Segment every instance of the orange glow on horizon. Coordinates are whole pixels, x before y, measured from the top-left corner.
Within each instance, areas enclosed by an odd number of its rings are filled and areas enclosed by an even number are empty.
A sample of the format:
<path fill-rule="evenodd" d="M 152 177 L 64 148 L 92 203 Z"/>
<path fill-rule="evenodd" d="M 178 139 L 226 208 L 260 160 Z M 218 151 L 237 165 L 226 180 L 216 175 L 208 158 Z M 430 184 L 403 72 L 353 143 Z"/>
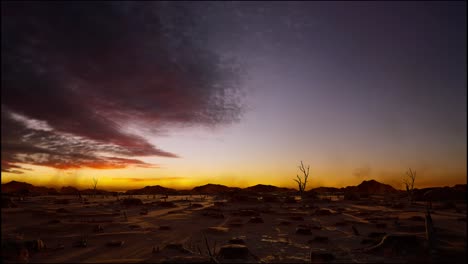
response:
<path fill-rule="evenodd" d="M 211 174 L 202 172 L 187 174 L 191 176 L 183 176 L 184 174 L 174 171 L 174 176 L 170 176 L 167 170 L 161 169 L 135 168 L 115 169 L 83 169 L 75 170 L 71 169 L 63 170 L 22 164 L 20 165 L 28 169 L 24 174 L 18 174 L 2 172 L 2 184 L 13 180 L 25 182 L 38 186 L 53 187 L 59 189 L 64 186 L 72 186 L 82 189 L 91 188 L 93 176 L 99 178 L 98 189 L 121 191 L 142 188 L 146 186 L 159 185 L 180 190 L 187 189 L 210 183 L 243 188 L 258 184 L 273 185 L 281 187 L 298 188 L 293 180 L 297 172 L 292 169 L 283 171 L 250 173 L 246 172 L 226 173 L 212 172 Z M 339 177 L 341 171 L 336 172 L 323 170 L 318 172 L 311 173 L 307 189 L 323 186 L 339 188 L 358 184 L 365 180 L 375 179 L 380 182 L 391 185 L 395 188 L 402 189 L 403 172 L 387 172 L 365 178 L 357 178 L 351 174 L 346 177 Z M 449 173 L 433 172 L 418 173 L 415 184 L 417 188 L 440 186 L 452 186 L 456 184 L 466 184 L 466 172 L 454 172 Z M 441 177 L 442 173 L 446 177 Z"/>

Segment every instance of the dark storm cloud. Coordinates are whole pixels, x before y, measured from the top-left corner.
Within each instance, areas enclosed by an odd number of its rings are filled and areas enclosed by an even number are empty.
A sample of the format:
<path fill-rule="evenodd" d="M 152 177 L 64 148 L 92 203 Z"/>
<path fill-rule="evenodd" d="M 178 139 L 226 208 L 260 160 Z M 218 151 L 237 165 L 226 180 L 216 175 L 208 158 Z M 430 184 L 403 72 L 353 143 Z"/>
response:
<path fill-rule="evenodd" d="M 123 155 L 176 157 L 176 155 L 156 148 L 143 138 L 124 131 L 127 123 L 143 123 L 150 127 L 166 126 L 174 123 L 212 125 L 228 123 L 239 120 L 241 108 L 238 85 L 239 69 L 235 64 L 224 62 L 215 54 L 206 48 L 203 37 L 196 30 L 189 8 L 179 5 L 156 2 L 125 3 L 92 2 L 3 2 L 2 7 L 2 128 L 2 169 L 11 170 L 14 162 L 23 161 L 30 163 L 55 167 L 77 168 L 83 166 L 93 167 L 132 164 L 140 166 L 148 165 L 135 160 L 108 158 L 95 154 L 102 151 Z M 27 118 L 46 122 L 53 130 L 40 131 L 26 127 L 24 123 L 9 118 L 11 113 L 19 114 Z"/>

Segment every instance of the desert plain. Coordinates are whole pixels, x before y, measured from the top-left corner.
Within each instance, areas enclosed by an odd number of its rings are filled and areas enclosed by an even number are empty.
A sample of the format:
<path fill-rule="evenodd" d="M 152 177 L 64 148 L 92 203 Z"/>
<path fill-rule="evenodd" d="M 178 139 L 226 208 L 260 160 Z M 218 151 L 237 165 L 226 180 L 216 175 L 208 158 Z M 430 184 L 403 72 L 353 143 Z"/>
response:
<path fill-rule="evenodd" d="M 218 185 L 205 185 L 198 188 L 196 192 L 181 194 L 133 194 L 129 192 L 120 194 L 58 195 L 2 195 L 2 259 L 7 262 L 52 263 L 312 263 L 409 263 L 466 262 L 466 200 L 450 201 L 433 201 L 430 209 L 427 201 L 415 201 L 410 204 L 403 192 L 379 194 L 342 195 L 334 193 L 318 193 L 321 189 L 304 193 L 301 198 L 294 190 L 264 185 L 226 191 L 227 187 Z M 361 184 L 372 183 L 377 186 L 381 183 L 368 181 Z M 433 221 L 427 224 L 427 213 Z"/>

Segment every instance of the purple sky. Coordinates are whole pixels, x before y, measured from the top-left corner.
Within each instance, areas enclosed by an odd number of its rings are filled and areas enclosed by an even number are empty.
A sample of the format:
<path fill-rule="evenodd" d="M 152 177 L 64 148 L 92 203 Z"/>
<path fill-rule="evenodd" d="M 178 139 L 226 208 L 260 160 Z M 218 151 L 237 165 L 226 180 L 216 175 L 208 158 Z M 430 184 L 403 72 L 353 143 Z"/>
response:
<path fill-rule="evenodd" d="M 316 185 L 343 185 L 371 178 L 381 179 L 398 186 L 402 174 L 409 166 L 421 172 L 421 185 L 466 182 L 466 86 L 466 2 L 361 2 L 208 2 L 145 4 L 114 4 L 115 15 L 105 3 L 94 7 L 77 3 L 75 9 L 68 5 L 19 8 L 11 3 L 2 10 L 2 56 L 2 86 L 2 124 L 21 132 L 2 133 L 2 176 L 16 177 L 14 171 L 34 178 L 33 172 L 19 170 L 29 164 L 60 168 L 118 168 L 139 167 L 137 175 L 190 178 L 189 184 L 207 181 L 242 185 L 264 182 L 287 185 L 296 174 L 296 165 L 302 160 L 311 165 Z M 27 128 L 27 122 L 44 122 L 50 129 Z M 64 13 L 76 18 L 91 14 L 82 22 L 59 16 Z M 64 135 L 75 135 L 75 141 L 62 143 Z M 162 26 L 154 26 L 152 9 Z M 60 34 L 71 30 L 69 37 L 70 41 Z M 191 17 L 179 23 L 177 17 Z"/>

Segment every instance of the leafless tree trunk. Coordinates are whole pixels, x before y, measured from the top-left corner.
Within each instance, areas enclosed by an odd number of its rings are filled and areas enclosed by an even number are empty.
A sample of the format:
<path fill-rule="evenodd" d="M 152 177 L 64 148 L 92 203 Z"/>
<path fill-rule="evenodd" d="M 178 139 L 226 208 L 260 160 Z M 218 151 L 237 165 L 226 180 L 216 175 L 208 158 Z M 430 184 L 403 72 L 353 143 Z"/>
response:
<path fill-rule="evenodd" d="M 414 183 L 416 176 L 416 171 L 412 171 L 410 167 L 409 171 L 406 172 L 407 176 L 403 181 L 405 185 L 409 200 L 410 204 L 414 203 L 413 202 L 414 190 Z"/>
<path fill-rule="evenodd" d="M 429 210 L 426 210 L 425 218 L 426 234 L 426 238 L 428 242 L 430 250 L 432 250 L 435 248 L 435 244 L 436 240 L 435 235 L 432 218 Z"/>
<path fill-rule="evenodd" d="M 98 182 L 98 178 L 94 177 L 93 178 L 93 183 L 94 197 L 96 197 L 96 190 Z"/>
<path fill-rule="evenodd" d="M 298 183 L 298 187 L 301 197 L 302 197 L 304 192 L 306 188 L 306 185 L 308 180 L 310 165 L 307 166 L 307 170 L 305 167 L 302 161 L 301 162 L 301 166 L 300 164 L 299 168 L 303 174 L 303 175 L 302 179 L 299 175 L 297 175 L 297 179 L 293 179 Z"/>

